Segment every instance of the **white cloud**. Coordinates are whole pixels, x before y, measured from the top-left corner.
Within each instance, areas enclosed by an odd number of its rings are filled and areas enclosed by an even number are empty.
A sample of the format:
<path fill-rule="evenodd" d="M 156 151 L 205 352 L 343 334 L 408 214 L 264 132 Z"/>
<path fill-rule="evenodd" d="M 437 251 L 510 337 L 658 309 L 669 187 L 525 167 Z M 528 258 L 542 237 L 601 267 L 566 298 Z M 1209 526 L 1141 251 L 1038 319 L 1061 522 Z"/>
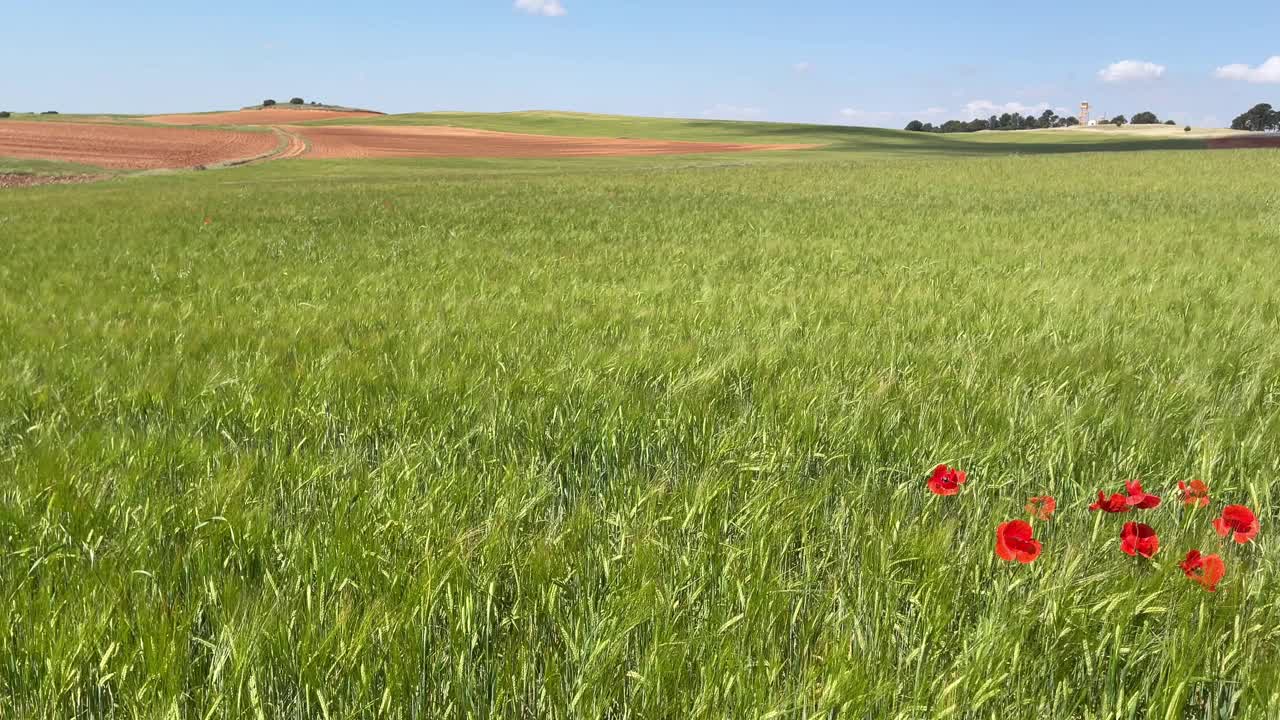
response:
<path fill-rule="evenodd" d="M 798 73 L 806 73 L 813 70 L 813 64 L 807 61 L 803 61 L 793 64 L 792 69 Z"/>
<path fill-rule="evenodd" d="M 718 119 L 741 120 L 755 119 L 764 115 L 764 110 L 758 107 L 742 106 L 738 106 L 726 104 L 718 104 L 702 112 L 703 117 Z"/>
<path fill-rule="evenodd" d="M 559 17 L 567 14 L 567 10 L 560 0 L 515 0 L 515 8 L 528 14 L 539 15 L 549 17 Z"/>
<path fill-rule="evenodd" d="M 1216 68 L 1215 75 L 1218 79 L 1241 80 L 1251 83 L 1260 84 L 1280 84 L 1280 56 L 1272 56 L 1260 65 L 1256 67 L 1251 67 L 1245 64 L 1232 64 Z"/>
<path fill-rule="evenodd" d="M 851 108 L 843 108 L 838 112 L 842 117 L 854 120 L 887 120 L 896 117 L 899 113 L 892 111 L 870 111 Z"/>
<path fill-rule="evenodd" d="M 1109 83 L 1118 83 L 1134 81 L 1146 81 L 1158 79 L 1164 75 L 1166 67 L 1152 62 L 1133 60 L 1123 60 L 1110 65 L 1098 72 L 1098 77 L 1103 81 Z"/>
<path fill-rule="evenodd" d="M 987 100 L 973 100 L 965 105 L 962 111 L 963 119 L 985 118 L 994 115 L 998 116 L 1007 113 L 1017 113 L 1023 115 L 1040 115 L 1052 106 L 1045 101 L 1035 105 L 1028 105 L 1018 102 L 1007 102 L 1003 104 L 997 104 Z"/>

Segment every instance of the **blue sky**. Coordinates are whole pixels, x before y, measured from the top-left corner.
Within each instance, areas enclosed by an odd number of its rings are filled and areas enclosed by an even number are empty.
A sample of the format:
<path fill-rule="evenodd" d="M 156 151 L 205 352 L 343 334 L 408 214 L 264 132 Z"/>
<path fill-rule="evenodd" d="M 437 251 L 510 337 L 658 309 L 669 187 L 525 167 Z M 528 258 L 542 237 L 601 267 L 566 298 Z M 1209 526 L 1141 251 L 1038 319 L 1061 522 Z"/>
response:
<path fill-rule="evenodd" d="M 440 0 L 348 2 L 273 0 L 185 3 L 0 0 L 0 46 L 6 53 L 0 76 L 0 109 L 146 113 L 229 108 L 294 96 L 389 111 L 554 109 L 664 116 L 801 121 L 901 127 L 909 120 L 967 119 L 1008 110 L 1076 109 L 1082 99 L 1110 115 L 1148 110 L 1196 125 L 1221 125 L 1259 101 L 1280 105 L 1280 57 L 1280 10 L 1274 3 L 1216 13 L 1205 2 L 1032 2 L 995 4 L 813 0 Z"/>

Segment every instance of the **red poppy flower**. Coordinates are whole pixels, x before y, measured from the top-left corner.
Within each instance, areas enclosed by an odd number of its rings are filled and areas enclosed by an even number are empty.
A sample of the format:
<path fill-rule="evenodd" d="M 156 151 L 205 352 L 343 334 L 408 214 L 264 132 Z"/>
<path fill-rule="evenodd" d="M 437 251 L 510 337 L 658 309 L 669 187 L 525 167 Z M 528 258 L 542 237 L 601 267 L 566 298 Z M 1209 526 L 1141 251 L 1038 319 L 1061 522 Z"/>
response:
<path fill-rule="evenodd" d="M 1125 486 L 1129 496 L 1126 500 L 1127 504 L 1138 509 L 1151 509 L 1160 505 L 1161 499 L 1157 496 L 1145 493 L 1140 482 L 1136 481 L 1126 481 Z"/>
<path fill-rule="evenodd" d="M 1030 524 L 1022 520 L 1013 520 L 1002 524 L 997 528 L 995 551 L 998 557 L 1006 561 L 1016 561 L 1025 564 L 1031 563 L 1038 558 L 1041 552 L 1041 543 L 1033 539 L 1033 530 Z"/>
<path fill-rule="evenodd" d="M 966 482 L 967 478 L 966 473 L 958 469 L 954 469 L 944 465 L 939 465 L 934 470 L 927 484 L 930 491 L 937 495 L 944 496 L 952 496 L 960 493 L 960 486 Z"/>
<path fill-rule="evenodd" d="M 1130 522 L 1124 525 L 1121 535 L 1121 550 L 1131 556 L 1141 556 L 1145 558 L 1151 558 L 1159 550 L 1159 539 L 1154 529 L 1142 523 Z"/>
<path fill-rule="evenodd" d="M 1118 493 L 1114 494 L 1108 499 L 1103 491 L 1098 491 L 1098 501 L 1088 507 L 1090 511 L 1094 511 L 1101 510 L 1107 513 L 1123 513 L 1128 512 L 1131 508 L 1127 502 L 1126 496 Z"/>
<path fill-rule="evenodd" d="M 1029 498 L 1026 507 L 1026 511 L 1036 519 L 1043 521 L 1049 521 L 1056 510 L 1056 500 L 1051 496 L 1038 496 Z"/>
<path fill-rule="evenodd" d="M 1235 542 L 1242 544 L 1249 542 L 1257 535 L 1260 526 L 1257 517 L 1249 508 L 1241 505 L 1232 505 L 1225 507 L 1221 517 L 1213 521 L 1213 525 L 1220 537 L 1225 537 L 1229 534 L 1233 534 Z"/>
<path fill-rule="evenodd" d="M 1186 576 L 1202 586 L 1210 592 L 1216 591 L 1217 585 L 1225 575 L 1225 565 L 1220 556 L 1213 554 L 1203 557 L 1198 550 L 1191 550 L 1184 561 L 1180 565 Z"/>
<path fill-rule="evenodd" d="M 1199 479 L 1194 479 L 1189 484 L 1179 480 L 1178 487 L 1182 493 L 1184 506 L 1193 506 L 1204 507 L 1209 505 L 1210 500 L 1207 485 Z"/>

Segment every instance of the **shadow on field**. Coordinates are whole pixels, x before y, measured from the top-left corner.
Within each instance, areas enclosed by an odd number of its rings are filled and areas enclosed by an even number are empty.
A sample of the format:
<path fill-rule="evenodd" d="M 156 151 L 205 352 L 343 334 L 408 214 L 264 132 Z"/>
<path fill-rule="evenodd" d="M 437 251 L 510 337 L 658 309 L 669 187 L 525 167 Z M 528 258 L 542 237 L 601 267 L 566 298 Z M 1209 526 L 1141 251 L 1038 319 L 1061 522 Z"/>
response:
<path fill-rule="evenodd" d="M 815 142 L 820 137 L 829 139 L 821 150 L 929 155 L 934 156 L 982 156 L 1024 154 L 1054 154 L 1164 150 L 1206 150 L 1210 145 L 1203 139 L 1168 138 L 1158 139 L 1130 138 L 1100 140 L 1091 138 L 1077 138 L 1059 135 L 1050 140 L 1010 133 L 993 133 L 944 135 L 925 133 L 906 133 L 895 130 L 852 127 L 844 128 L 834 127 L 816 132 L 810 128 L 781 126 L 776 128 L 756 129 L 756 134 L 774 137 L 779 142 Z"/>
<path fill-rule="evenodd" d="M 812 152 L 967 157 L 1024 154 L 1030 155 L 1159 150 L 1200 150 L 1212 146 L 1204 138 L 1158 137 L 1147 138 L 1139 136 L 1101 137 L 1097 133 L 1031 131 L 989 132 L 944 135 L 880 128 L 704 119 L 646 118 L 535 111 L 508 113 L 424 113 L 381 117 L 370 120 L 319 121 L 313 124 L 439 125 L 504 132 L 580 137 L 770 144 L 821 144 Z"/>

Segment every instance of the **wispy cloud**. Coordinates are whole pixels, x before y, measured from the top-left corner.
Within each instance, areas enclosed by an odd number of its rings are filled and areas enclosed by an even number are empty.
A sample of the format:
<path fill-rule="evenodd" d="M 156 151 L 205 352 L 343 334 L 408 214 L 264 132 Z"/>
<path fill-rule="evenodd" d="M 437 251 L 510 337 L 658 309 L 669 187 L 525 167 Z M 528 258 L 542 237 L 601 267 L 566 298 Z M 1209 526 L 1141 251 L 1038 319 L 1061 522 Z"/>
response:
<path fill-rule="evenodd" d="M 1229 80 L 1239 80 L 1257 84 L 1280 84 L 1280 56 L 1272 56 L 1256 68 L 1245 64 L 1231 64 L 1217 68 L 1214 75 L 1218 78 Z"/>
<path fill-rule="evenodd" d="M 994 103 L 988 100 L 973 100 L 965 105 L 962 112 L 966 119 L 985 118 L 991 115 L 1001 115 L 1007 113 L 1016 113 L 1022 115 L 1039 115 L 1052 107 L 1048 102 L 1043 102 L 1033 105 L 1028 105 L 1018 102 L 1008 102 L 1001 104 Z"/>
<path fill-rule="evenodd" d="M 814 69 L 813 63 L 806 61 L 801 61 L 793 64 L 792 68 L 795 73 L 808 73 Z"/>
<path fill-rule="evenodd" d="M 727 104 L 717 104 L 702 113 L 703 117 L 718 119 L 743 120 L 754 119 L 760 118 L 765 114 L 762 108 L 747 106 L 738 106 Z"/>
<path fill-rule="evenodd" d="M 886 121 L 900 119 L 915 119 L 922 118 L 926 119 L 943 115 L 947 112 L 945 108 L 931 107 L 923 110 L 911 111 L 899 111 L 867 110 L 852 108 L 844 108 L 839 111 L 840 116 L 851 120 L 872 122 L 877 121 Z"/>
<path fill-rule="evenodd" d="M 516 0 L 514 5 L 516 9 L 529 14 L 550 17 L 559 17 L 567 14 L 567 10 L 560 0 Z"/>
<path fill-rule="evenodd" d="M 1118 83 L 1140 81 L 1148 81 L 1158 79 L 1165 74 L 1166 67 L 1152 62 L 1133 60 L 1123 60 L 1110 65 L 1098 72 L 1098 76 L 1103 82 L 1112 83 Z"/>

